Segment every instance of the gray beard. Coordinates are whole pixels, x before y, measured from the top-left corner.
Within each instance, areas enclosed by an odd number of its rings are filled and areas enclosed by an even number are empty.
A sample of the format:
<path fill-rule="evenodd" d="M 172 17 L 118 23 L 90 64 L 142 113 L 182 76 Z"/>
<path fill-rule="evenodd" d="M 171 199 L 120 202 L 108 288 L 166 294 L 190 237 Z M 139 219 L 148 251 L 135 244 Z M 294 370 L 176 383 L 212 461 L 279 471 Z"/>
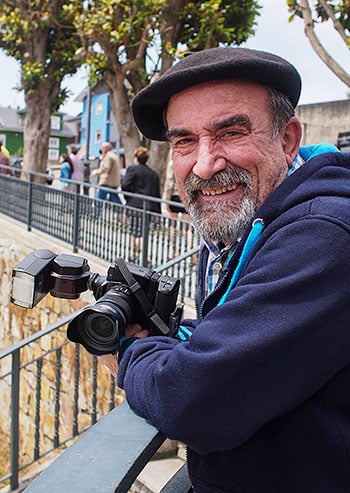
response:
<path fill-rule="evenodd" d="M 244 198 L 237 213 L 230 206 L 230 202 L 223 203 L 212 203 L 204 207 L 198 208 L 197 204 L 191 204 L 188 210 L 194 227 L 201 237 L 208 241 L 229 243 L 241 237 L 243 231 L 256 212 L 255 202 L 249 197 Z"/>
<path fill-rule="evenodd" d="M 221 241 L 229 243 L 241 237 L 243 231 L 256 212 L 257 208 L 257 201 L 253 196 L 251 192 L 251 175 L 245 170 L 234 167 L 227 167 L 226 169 L 218 173 L 211 180 L 203 180 L 191 174 L 186 181 L 185 186 L 185 190 L 189 198 L 187 209 L 190 215 L 194 227 L 201 237 L 207 241 L 217 242 Z M 212 186 L 224 186 L 233 182 L 242 183 L 246 188 L 246 192 L 237 210 L 237 204 L 235 201 L 217 202 L 213 201 L 200 204 L 198 198 L 198 191 L 202 188 L 209 188 Z"/>

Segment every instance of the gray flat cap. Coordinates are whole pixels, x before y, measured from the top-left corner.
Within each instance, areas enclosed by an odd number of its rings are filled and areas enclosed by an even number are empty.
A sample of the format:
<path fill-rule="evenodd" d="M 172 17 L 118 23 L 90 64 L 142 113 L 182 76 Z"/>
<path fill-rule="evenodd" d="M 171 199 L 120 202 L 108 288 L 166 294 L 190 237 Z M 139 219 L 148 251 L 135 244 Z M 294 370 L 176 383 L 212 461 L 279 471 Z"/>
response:
<path fill-rule="evenodd" d="M 171 96 L 189 87 L 211 80 L 238 79 L 251 80 L 276 89 L 287 96 L 294 107 L 298 104 L 301 88 L 301 78 L 294 66 L 279 56 L 270 53 L 244 48 L 224 47 L 226 48 L 213 48 L 193 53 L 174 65 L 157 80 L 139 92 L 132 102 L 132 109 L 135 121 L 141 132 L 149 139 L 162 141 L 166 140 L 166 129 L 164 123 L 164 111 Z"/>

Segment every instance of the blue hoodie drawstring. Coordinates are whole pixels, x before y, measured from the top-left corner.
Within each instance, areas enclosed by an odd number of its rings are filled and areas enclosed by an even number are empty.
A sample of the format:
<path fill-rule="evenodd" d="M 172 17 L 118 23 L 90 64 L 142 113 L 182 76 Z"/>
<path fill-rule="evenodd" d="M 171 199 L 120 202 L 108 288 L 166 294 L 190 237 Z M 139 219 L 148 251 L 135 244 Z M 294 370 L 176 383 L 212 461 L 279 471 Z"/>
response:
<path fill-rule="evenodd" d="M 243 249 L 236 268 L 233 274 L 232 278 L 228 287 L 226 291 L 219 301 L 218 306 L 222 305 L 225 301 L 230 291 L 236 283 L 249 255 L 259 239 L 264 227 L 263 219 L 259 218 L 253 221 L 251 230 L 244 245 Z M 177 337 L 183 342 L 189 340 L 192 334 L 191 330 L 184 326 L 180 325 L 178 330 Z M 234 252 L 230 255 L 229 262 L 234 254 Z"/>
<path fill-rule="evenodd" d="M 251 231 L 250 232 L 245 243 L 240 257 L 236 268 L 233 274 L 232 278 L 228 287 L 226 291 L 218 302 L 218 306 L 222 305 L 226 300 L 229 293 L 236 283 L 246 262 L 249 255 L 259 239 L 264 227 L 264 223 L 263 219 L 258 218 L 253 222 Z"/>

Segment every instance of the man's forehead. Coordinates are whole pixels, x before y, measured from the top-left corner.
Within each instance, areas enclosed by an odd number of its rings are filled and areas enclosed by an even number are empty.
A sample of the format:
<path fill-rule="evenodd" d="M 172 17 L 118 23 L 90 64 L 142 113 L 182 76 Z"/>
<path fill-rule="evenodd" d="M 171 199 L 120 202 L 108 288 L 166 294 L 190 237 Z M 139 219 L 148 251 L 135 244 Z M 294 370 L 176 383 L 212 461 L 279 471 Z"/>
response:
<path fill-rule="evenodd" d="M 235 79 L 230 79 L 226 80 L 217 80 L 209 81 L 198 84 L 192 86 L 177 92 L 169 98 L 168 107 L 173 103 L 179 100 L 187 98 L 199 98 L 201 94 L 212 93 L 212 99 L 206 103 L 210 104 L 216 99 L 220 100 L 223 94 L 227 97 L 239 97 L 240 94 L 245 93 L 252 95 L 252 93 L 256 93 L 260 95 L 264 93 L 268 94 L 268 88 L 262 84 L 257 82 L 247 80 Z"/>
<path fill-rule="evenodd" d="M 171 97 L 165 113 L 164 118 L 167 130 L 167 137 L 172 134 L 172 127 L 183 127 L 183 130 L 188 129 L 187 122 L 190 120 L 204 122 L 206 118 L 209 120 L 211 129 L 217 129 L 239 124 L 245 125 L 246 124 L 250 125 L 250 121 L 253 113 L 256 113 L 257 107 L 266 114 L 268 111 L 268 101 L 267 97 L 268 93 L 268 89 L 261 84 L 249 81 L 233 80 L 212 81 L 199 84 L 178 92 Z"/>

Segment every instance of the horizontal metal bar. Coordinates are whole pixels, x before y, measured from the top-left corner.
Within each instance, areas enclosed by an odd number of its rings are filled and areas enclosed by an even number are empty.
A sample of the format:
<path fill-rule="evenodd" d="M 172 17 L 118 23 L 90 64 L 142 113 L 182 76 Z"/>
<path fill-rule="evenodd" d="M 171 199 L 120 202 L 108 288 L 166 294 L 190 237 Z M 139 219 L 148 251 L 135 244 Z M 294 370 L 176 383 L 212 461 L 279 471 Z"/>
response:
<path fill-rule="evenodd" d="M 16 344 L 0 352 L 0 359 L 8 356 L 19 349 L 20 349 L 48 334 L 61 327 L 68 323 L 73 317 L 77 315 L 78 311 L 63 318 L 56 323 L 49 326 L 22 340 Z"/>
<path fill-rule="evenodd" d="M 130 408 L 128 404 L 124 402 L 101 419 L 93 426 L 77 441 L 65 451 L 27 487 L 26 493 L 41 493 L 46 490 L 52 493 L 75 493 L 81 491 L 87 493 L 91 492 L 106 493 L 126 493 L 141 471 L 166 438 L 144 419 L 136 415 Z"/>

